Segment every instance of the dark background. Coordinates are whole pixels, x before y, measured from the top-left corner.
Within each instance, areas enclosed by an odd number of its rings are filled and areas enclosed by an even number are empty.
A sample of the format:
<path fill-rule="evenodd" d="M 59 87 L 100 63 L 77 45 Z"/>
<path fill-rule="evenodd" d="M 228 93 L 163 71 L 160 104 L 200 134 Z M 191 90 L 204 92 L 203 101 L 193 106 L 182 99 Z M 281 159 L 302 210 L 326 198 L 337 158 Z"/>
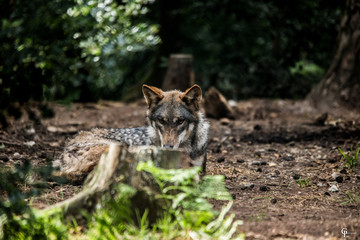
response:
<path fill-rule="evenodd" d="M 335 50 L 338 29 L 345 5 L 344 1 L 328 0 L 269 1 L 225 0 L 190 0 L 172 1 L 166 0 L 150 1 L 144 0 L 136 2 L 106 1 L 75 2 L 70 0 L 34 1 L 9 0 L 1 2 L 0 61 L 0 108 L 5 109 L 13 102 L 26 102 L 30 100 L 51 101 L 55 100 L 67 103 L 78 101 L 96 101 L 100 99 L 125 100 L 132 100 L 141 96 L 140 86 L 144 83 L 161 86 L 168 62 L 169 55 L 173 53 L 187 53 L 193 55 L 197 83 L 206 90 L 211 86 L 217 87 L 226 97 L 234 99 L 244 99 L 253 97 L 298 99 L 306 96 L 314 84 L 318 83 L 329 66 Z"/>

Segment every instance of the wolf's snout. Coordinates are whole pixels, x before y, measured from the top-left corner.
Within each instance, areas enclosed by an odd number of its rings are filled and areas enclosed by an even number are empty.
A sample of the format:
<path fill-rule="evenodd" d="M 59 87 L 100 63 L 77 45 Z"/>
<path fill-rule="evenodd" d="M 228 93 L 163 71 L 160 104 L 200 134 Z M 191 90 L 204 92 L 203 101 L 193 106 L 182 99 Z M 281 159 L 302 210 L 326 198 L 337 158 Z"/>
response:
<path fill-rule="evenodd" d="M 164 145 L 163 147 L 167 149 L 173 149 L 175 147 L 172 145 Z"/>

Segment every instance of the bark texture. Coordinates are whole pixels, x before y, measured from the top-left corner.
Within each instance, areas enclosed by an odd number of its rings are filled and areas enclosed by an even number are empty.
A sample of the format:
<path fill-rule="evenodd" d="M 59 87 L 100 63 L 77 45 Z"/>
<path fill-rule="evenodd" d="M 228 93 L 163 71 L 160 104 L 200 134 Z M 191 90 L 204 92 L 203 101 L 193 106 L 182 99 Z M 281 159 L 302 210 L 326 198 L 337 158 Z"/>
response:
<path fill-rule="evenodd" d="M 182 91 L 184 91 L 189 88 L 194 84 L 194 79 L 193 62 L 193 58 L 191 55 L 181 54 L 171 54 L 170 59 L 169 66 L 164 80 L 162 86 L 162 88 L 164 91 L 176 89 Z"/>
<path fill-rule="evenodd" d="M 311 92 L 308 96 L 308 99 L 318 108 L 326 110 L 329 110 L 333 107 L 338 107 L 343 106 L 360 109 L 360 28 L 360 0 L 347 0 L 345 12 L 340 25 L 340 29 L 337 42 L 337 49 L 329 69 L 319 84 L 313 88 Z"/>
<path fill-rule="evenodd" d="M 227 118 L 234 119 L 235 117 L 234 111 L 230 105 L 228 103 L 226 99 L 215 87 L 211 87 L 206 93 L 205 95 L 204 102 L 204 107 L 206 116 L 208 117 L 220 119 L 221 118 Z"/>

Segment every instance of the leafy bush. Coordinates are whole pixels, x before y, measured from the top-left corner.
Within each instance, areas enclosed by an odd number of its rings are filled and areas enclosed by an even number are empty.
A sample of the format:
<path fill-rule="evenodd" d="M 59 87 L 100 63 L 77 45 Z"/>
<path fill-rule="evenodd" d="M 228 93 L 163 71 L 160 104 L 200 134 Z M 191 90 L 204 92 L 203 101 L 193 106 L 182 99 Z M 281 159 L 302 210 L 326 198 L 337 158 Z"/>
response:
<path fill-rule="evenodd" d="M 338 26 L 342 12 L 340 8 L 344 7 L 344 2 L 334 1 L 319 1 L 303 0 L 289 3 L 284 1 L 247 1 L 243 0 L 233 1 L 225 0 L 194 1 L 186 0 L 178 8 L 167 14 L 171 14 L 179 19 L 180 51 L 193 54 L 198 81 L 205 87 L 213 85 L 218 87 L 227 96 L 236 99 L 254 97 L 266 97 L 297 98 L 305 97 L 315 83 L 319 81 L 323 73 L 329 66 L 335 46 Z M 290 70 L 305 62 L 319 70 L 309 72 L 302 71 L 294 72 Z"/>
<path fill-rule="evenodd" d="M 138 223 L 139 227 L 135 227 L 131 220 L 130 212 L 131 206 L 130 198 L 135 191 L 127 186 L 121 186 L 120 195 L 109 203 L 104 204 L 106 207 L 98 211 L 95 216 L 96 221 L 91 223 L 89 234 L 90 239 L 98 239 L 100 236 L 105 239 L 119 239 L 121 235 L 129 239 L 168 239 L 185 238 L 190 237 L 194 239 L 243 239 L 242 235 L 234 236 L 237 226 L 243 222 L 234 220 L 234 213 L 226 217 L 226 215 L 230 209 L 232 202 L 225 206 L 220 213 L 217 213 L 207 199 L 230 200 L 232 199 L 225 186 L 223 176 L 206 176 L 199 181 L 198 176 L 201 168 L 197 167 L 186 169 L 172 169 L 168 170 L 155 167 L 152 162 L 140 162 L 136 170 L 149 172 L 153 176 L 160 188 L 161 194 L 158 198 L 164 199 L 166 203 L 163 207 L 163 216 L 157 219 L 156 223 L 151 226 L 147 220 L 147 210 L 143 216 L 138 216 Z M 124 191 L 130 194 L 123 195 Z"/>
<path fill-rule="evenodd" d="M 8 107 L 9 102 L 24 102 L 31 100 L 55 99 L 94 101 L 101 97 L 106 98 L 119 98 L 127 82 L 141 80 L 151 63 L 151 48 L 161 40 L 156 36 L 157 26 L 148 24 L 139 20 L 147 11 L 148 0 L 130 1 L 119 2 L 111 0 L 88 0 L 24 1 L 16 0 L 5 2 L 1 12 L 1 23 L 0 40 L 2 44 L 2 50 L 0 54 L 0 108 Z M 137 72 L 136 65 L 145 65 Z"/>

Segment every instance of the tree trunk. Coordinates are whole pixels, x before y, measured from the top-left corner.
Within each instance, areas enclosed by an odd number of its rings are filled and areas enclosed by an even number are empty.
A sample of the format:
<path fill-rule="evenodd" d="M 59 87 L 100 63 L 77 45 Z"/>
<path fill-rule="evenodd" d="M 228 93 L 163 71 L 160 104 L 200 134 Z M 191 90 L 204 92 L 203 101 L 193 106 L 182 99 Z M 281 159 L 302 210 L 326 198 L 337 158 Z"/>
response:
<path fill-rule="evenodd" d="M 162 89 L 166 91 L 167 90 L 171 90 L 175 89 L 179 90 L 184 91 L 189 88 L 194 84 L 193 58 L 191 55 L 181 54 L 171 54 L 170 59 L 169 66 L 164 80 L 162 85 Z"/>
<path fill-rule="evenodd" d="M 347 0 L 345 12 L 341 21 L 337 44 L 337 50 L 330 66 L 330 67 L 324 77 L 318 85 L 314 87 L 308 97 L 309 100 L 319 109 L 329 110 L 333 107 L 343 106 L 353 108 L 360 109 L 360 28 L 360 0 Z"/>
<path fill-rule="evenodd" d="M 94 211 L 96 206 L 104 196 L 110 197 L 115 191 L 117 184 L 124 183 L 133 187 L 138 191 L 132 199 L 133 208 L 139 210 L 141 214 L 145 209 L 149 209 L 149 220 L 155 220 L 158 215 L 161 211 L 161 200 L 155 200 L 155 195 L 159 193 L 158 187 L 151 175 L 144 172 L 138 172 L 136 168 L 139 162 L 152 160 L 155 166 L 168 169 L 171 168 L 186 168 L 190 167 L 190 160 L 186 154 L 179 151 L 154 147 L 127 147 L 120 145 L 112 144 L 107 152 L 102 155 L 98 165 L 89 175 L 85 182 L 83 190 L 73 197 L 57 204 L 51 206 L 43 210 L 47 214 L 62 212 L 67 219 L 74 218 L 81 223 L 85 218 L 82 211 L 89 212 Z"/>

